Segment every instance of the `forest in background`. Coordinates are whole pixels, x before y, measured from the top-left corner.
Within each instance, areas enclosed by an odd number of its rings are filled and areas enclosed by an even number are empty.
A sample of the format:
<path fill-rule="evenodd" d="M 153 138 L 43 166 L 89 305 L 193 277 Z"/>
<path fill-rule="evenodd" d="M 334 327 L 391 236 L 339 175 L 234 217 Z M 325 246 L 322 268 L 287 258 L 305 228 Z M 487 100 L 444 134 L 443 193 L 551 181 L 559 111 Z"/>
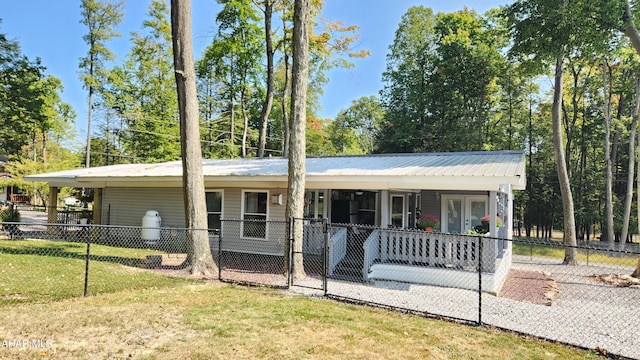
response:
<path fill-rule="evenodd" d="M 384 86 L 379 93 L 356 99 L 334 119 L 318 118 L 319 102 L 330 68 L 354 66 L 353 58 L 367 57 L 367 49 L 357 49 L 358 25 L 318 18 L 324 2 L 312 0 L 310 36 L 309 83 L 307 102 L 307 156 L 408 152 L 436 152 L 521 149 L 527 151 L 527 190 L 516 194 L 515 216 L 527 236 L 549 236 L 552 229 L 563 229 L 563 212 L 552 132 L 553 76 L 556 69 L 555 46 L 563 45 L 561 121 L 565 160 L 575 207 L 575 225 L 578 239 L 592 238 L 606 228 L 607 203 L 612 205 L 614 236 L 621 237 L 626 212 L 631 233 L 637 232 L 637 207 L 634 200 L 628 212 L 626 202 L 637 164 L 634 154 L 638 88 L 638 56 L 622 30 L 624 1 L 580 7 L 569 1 L 562 2 L 565 11 L 544 11 L 543 1 L 515 1 L 512 5 L 479 14 L 470 8 L 450 13 L 435 13 L 426 6 L 411 7 L 403 16 L 387 54 L 386 70 L 381 74 Z M 125 59 L 116 59 L 108 47 L 123 16 L 122 2 L 85 0 L 80 7 L 86 29 L 87 56 L 77 63 L 90 103 L 88 147 L 81 149 L 65 147 L 74 134 L 76 117 L 72 108 L 60 100 L 61 82 L 37 59 L 27 59 L 10 33 L 0 35 L 0 154 L 8 159 L 5 169 L 15 177 L 2 183 L 20 186 L 24 192 L 46 194 L 46 187 L 20 181 L 22 175 L 87 166 L 175 160 L 180 158 L 179 123 L 173 64 L 169 5 L 164 0 L 151 0 L 147 16 L 139 30 L 127 35 L 132 46 Z M 291 40 L 293 0 L 218 0 L 224 10 L 214 15 L 217 31 L 206 50 L 196 61 L 201 123 L 201 145 L 205 159 L 286 155 L 290 113 Z"/>

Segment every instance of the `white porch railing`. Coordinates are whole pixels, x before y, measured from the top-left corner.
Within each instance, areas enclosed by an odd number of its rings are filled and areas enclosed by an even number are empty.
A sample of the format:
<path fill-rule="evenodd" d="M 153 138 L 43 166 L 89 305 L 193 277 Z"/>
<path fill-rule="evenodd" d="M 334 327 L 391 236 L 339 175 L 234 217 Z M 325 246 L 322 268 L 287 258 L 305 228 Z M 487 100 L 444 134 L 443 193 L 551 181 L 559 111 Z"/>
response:
<path fill-rule="evenodd" d="M 381 263 L 393 263 L 434 267 L 442 267 L 462 269 L 467 268 L 477 269 L 479 259 L 478 252 L 479 241 L 483 241 L 482 262 L 482 272 L 495 272 L 496 256 L 498 252 L 497 244 L 503 240 L 492 238 L 457 234 L 439 233 L 434 233 L 418 231 L 389 229 L 374 230 L 364 244 L 364 255 L 363 274 L 366 278 L 372 265 L 377 261 Z"/>
<path fill-rule="evenodd" d="M 316 224 L 305 224 L 303 228 L 303 253 L 321 256 L 324 251 L 324 227 Z"/>
<path fill-rule="evenodd" d="M 335 269 L 338 264 L 345 256 L 347 252 L 347 227 L 339 228 L 337 232 L 331 235 L 328 242 L 328 274 L 329 276 L 333 275 Z"/>
<path fill-rule="evenodd" d="M 379 247 L 381 235 L 380 230 L 374 230 L 369 236 L 363 245 L 364 255 L 363 279 L 367 279 L 368 274 L 371 267 L 374 264 L 375 260 L 379 259 L 380 255 Z"/>

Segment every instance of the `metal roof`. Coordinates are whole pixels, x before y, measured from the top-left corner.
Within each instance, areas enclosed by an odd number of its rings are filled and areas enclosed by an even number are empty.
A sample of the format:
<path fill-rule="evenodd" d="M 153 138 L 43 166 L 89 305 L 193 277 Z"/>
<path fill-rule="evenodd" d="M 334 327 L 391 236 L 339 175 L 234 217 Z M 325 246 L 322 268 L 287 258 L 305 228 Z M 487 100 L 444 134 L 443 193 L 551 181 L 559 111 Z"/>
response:
<path fill-rule="evenodd" d="M 307 157 L 306 162 L 306 175 L 307 189 L 311 186 L 331 186 L 329 188 L 398 189 L 457 189 L 486 190 L 495 189 L 499 185 L 510 185 L 515 189 L 524 189 L 526 184 L 525 173 L 525 157 L 523 151 L 485 151 L 479 152 L 423 153 L 325 157 Z M 155 182 L 177 185 L 182 181 L 182 161 L 175 161 L 155 164 L 128 164 L 78 169 L 27 176 L 25 180 L 49 182 L 53 186 L 96 187 L 119 186 L 142 186 Z M 288 171 L 288 160 L 284 158 L 225 159 L 203 159 L 203 172 L 206 184 L 211 187 L 213 183 L 251 183 L 266 181 L 271 183 L 287 181 Z"/>

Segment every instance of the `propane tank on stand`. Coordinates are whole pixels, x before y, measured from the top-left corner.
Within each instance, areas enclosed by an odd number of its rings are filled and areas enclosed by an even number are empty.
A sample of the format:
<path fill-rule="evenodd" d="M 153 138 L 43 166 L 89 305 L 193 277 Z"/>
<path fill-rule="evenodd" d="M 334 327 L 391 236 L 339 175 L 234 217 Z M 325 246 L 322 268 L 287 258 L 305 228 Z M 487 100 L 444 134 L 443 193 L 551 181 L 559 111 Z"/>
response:
<path fill-rule="evenodd" d="M 141 237 L 145 242 L 147 244 L 154 245 L 160 238 L 160 234 L 161 218 L 158 212 L 154 210 L 147 211 L 142 219 L 142 228 Z"/>

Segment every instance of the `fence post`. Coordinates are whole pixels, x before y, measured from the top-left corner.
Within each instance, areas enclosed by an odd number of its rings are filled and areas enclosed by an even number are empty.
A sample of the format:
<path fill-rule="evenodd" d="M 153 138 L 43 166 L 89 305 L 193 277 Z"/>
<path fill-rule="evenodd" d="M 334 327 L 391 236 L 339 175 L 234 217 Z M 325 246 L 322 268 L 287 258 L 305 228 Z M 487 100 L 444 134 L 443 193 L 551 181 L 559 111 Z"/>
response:
<path fill-rule="evenodd" d="M 327 292 L 328 274 L 328 267 L 329 269 L 328 263 L 329 255 L 328 257 L 329 245 L 329 238 L 328 223 L 326 218 L 322 218 L 323 226 L 324 249 L 323 254 L 323 267 L 322 272 L 324 296 L 327 296 L 328 290 Z"/>
<path fill-rule="evenodd" d="M 217 256 L 218 258 L 218 280 L 221 281 L 222 279 L 221 273 L 223 264 L 222 263 L 222 240 L 223 234 L 222 236 L 222 231 L 219 232 L 218 241 L 218 252 Z"/>
<path fill-rule="evenodd" d="M 287 287 L 291 287 L 293 283 L 293 262 L 294 230 L 295 225 L 294 222 L 294 217 L 290 215 L 288 226 L 288 250 L 287 254 L 288 258 L 288 270 L 287 268 L 288 273 L 287 276 L 288 282 Z"/>
<path fill-rule="evenodd" d="M 85 261 L 85 268 L 84 287 L 84 291 L 83 296 L 87 297 L 88 287 L 89 268 L 90 254 L 90 240 L 88 237 L 87 241 L 87 245 Z"/>
<path fill-rule="evenodd" d="M 483 237 L 478 235 L 478 250 L 479 254 L 478 259 L 478 326 L 482 326 L 482 274 L 483 260 L 482 262 L 483 256 Z"/>

